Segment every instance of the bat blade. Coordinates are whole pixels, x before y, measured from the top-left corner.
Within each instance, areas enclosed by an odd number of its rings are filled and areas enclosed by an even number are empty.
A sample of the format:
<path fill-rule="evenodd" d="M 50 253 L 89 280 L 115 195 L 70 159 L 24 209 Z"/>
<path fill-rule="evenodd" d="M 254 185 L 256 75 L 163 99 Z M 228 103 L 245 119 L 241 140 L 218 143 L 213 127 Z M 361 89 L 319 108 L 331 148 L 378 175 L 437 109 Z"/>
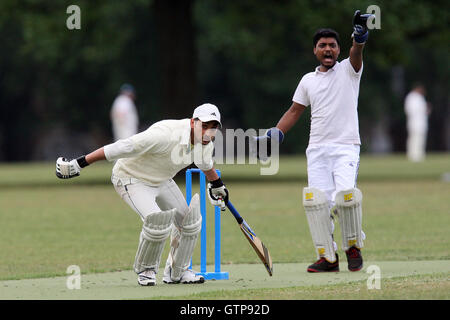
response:
<path fill-rule="evenodd" d="M 274 275 L 273 274 L 273 266 L 271 257 L 269 251 L 262 241 L 258 238 L 252 230 L 244 220 L 240 225 L 240 228 L 243 233 L 253 248 L 264 265 L 266 269 L 270 276 Z"/>
<path fill-rule="evenodd" d="M 241 230 L 257 254 L 260 259 L 263 263 L 266 269 L 271 277 L 273 273 L 273 266 L 271 257 L 269 251 L 259 238 L 256 235 L 244 219 L 240 215 L 239 213 L 229 200 L 226 205 L 235 218 L 240 227 Z"/>

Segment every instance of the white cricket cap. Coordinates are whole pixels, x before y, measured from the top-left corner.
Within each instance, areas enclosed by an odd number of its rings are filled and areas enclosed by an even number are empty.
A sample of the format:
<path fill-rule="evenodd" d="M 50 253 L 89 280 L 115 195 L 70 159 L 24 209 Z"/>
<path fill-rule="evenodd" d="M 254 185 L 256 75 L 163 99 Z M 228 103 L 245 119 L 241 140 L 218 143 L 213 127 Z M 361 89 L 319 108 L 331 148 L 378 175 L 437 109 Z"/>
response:
<path fill-rule="evenodd" d="M 206 103 L 199 106 L 194 110 L 193 117 L 194 119 L 198 118 L 201 122 L 217 121 L 221 127 L 221 117 L 220 113 L 218 109 L 215 105 L 208 103 Z"/>

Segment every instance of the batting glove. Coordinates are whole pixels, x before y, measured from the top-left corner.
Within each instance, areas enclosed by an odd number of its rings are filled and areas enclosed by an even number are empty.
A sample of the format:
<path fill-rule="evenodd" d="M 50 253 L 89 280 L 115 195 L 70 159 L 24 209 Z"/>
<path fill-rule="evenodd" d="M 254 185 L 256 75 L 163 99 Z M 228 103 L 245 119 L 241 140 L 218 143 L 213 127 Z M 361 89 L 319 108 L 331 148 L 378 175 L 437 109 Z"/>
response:
<path fill-rule="evenodd" d="M 249 147 L 250 155 L 255 156 L 259 159 L 265 161 L 271 156 L 272 146 L 272 140 L 274 140 L 280 144 L 284 140 L 284 136 L 283 132 L 279 129 L 274 127 L 267 130 L 263 136 L 251 137 L 250 139 L 250 143 Z M 261 144 L 265 144 L 263 143 L 267 144 L 267 151 L 264 155 L 261 149 Z"/>
<path fill-rule="evenodd" d="M 61 179 L 67 179 L 75 177 L 80 175 L 80 172 L 82 168 L 88 165 L 88 164 L 84 156 L 83 156 L 76 159 L 69 160 L 63 157 L 59 157 L 56 162 L 56 176 Z"/>
<path fill-rule="evenodd" d="M 352 36 L 358 44 L 359 43 L 364 43 L 367 41 L 369 33 L 368 30 L 367 24 L 367 20 L 372 16 L 375 16 L 372 14 L 363 14 L 362 16 L 360 10 L 356 10 L 354 15 L 353 22 L 353 30 Z"/>
<path fill-rule="evenodd" d="M 218 179 L 210 182 L 207 186 L 209 199 L 212 205 L 216 206 L 220 206 L 222 211 L 226 210 L 226 205 L 228 202 L 229 197 L 229 193 L 227 189 L 220 178 Z"/>

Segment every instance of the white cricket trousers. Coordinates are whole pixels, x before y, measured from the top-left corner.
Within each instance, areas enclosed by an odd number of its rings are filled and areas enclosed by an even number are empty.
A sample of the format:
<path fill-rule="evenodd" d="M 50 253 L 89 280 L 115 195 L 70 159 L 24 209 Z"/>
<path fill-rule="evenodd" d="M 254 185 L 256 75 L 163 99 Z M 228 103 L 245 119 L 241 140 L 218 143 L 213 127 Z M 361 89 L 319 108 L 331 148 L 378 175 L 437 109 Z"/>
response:
<path fill-rule="evenodd" d="M 424 160 L 426 151 L 426 147 L 427 129 L 422 126 L 415 126 L 411 124 L 408 124 L 408 134 L 406 148 L 407 152 L 407 156 L 409 160 L 415 162 L 419 162 Z"/>
<path fill-rule="evenodd" d="M 306 151 L 307 161 L 308 186 L 316 188 L 324 192 L 328 198 L 330 209 L 334 206 L 336 194 L 340 191 L 355 188 L 358 173 L 360 156 L 360 146 L 351 144 L 346 145 L 342 144 L 322 144 L 320 145 L 309 145 Z"/>
<path fill-rule="evenodd" d="M 140 217 L 143 222 L 146 216 L 153 213 L 169 210 L 176 208 L 175 221 L 176 226 L 180 227 L 185 216 L 189 210 L 187 203 L 183 194 L 173 179 L 171 179 L 157 186 L 152 186 L 134 178 L 118 178 L 113 175 L 111 179 L 115 189 L 121 197 Z"/>

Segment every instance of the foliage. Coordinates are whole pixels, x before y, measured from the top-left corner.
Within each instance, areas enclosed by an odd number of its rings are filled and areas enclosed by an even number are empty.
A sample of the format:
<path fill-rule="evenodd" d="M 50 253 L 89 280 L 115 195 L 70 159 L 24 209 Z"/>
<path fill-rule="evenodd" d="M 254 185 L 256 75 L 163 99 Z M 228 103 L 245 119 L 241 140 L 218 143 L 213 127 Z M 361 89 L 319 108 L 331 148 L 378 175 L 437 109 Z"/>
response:
<path fill-rule="evenodd" d="M 342 41 L 341 58 L 345 58 L 350 46 L 351 21 L 354 11 L 375 4 L 381 8 L 381 30 L 372 30 L 365 51 L 365 68 L 360 91 L 360 118 L 363 143 L 370 144 L 374 122 L 387 122 L 396 152 L 404 148 L 405 128 L 402 101 L 412 82 L 419 80 L 426 83 L 433 110 L 430 121 L 430 149 L 444 151 L 449 143 L 444 140 L 448 113 L 448 82 L 450 33 L 448 27 L 450 7 L 447 1 L 359 1 L 355 0 L 261 1 L 251 0 L 235 1 L 195 0 L 193 13 L 185 18 L 194 23 L 196 32 L 193 38 L 198 56 L 186 62 L 192 64 L 198 72 L 186 75 L 186 82 L 198 83 L 197 102 L 209 101 L 217 104 L 223 112 L 225 127 L 260 128 L 273 126 L 290 105 L 293 92 L 302 75 L 313 70 L 316 64 L 312 51 L 311 35 L 319 27 L 330 26 L 340 33 Z M 33 0 L 19 1 L 5 0 L 0 3 L 0 104 L 3 112 L 0 121 L 0 160 L 31 160 L 43 137 L 53 129 L 62 127 L 65 132 L 84 132 L 102 142 L 110 141 L 109 109 L 120 85 L 125 82 L 134 83 L 138 94 L 137 104 L 142 128 L 170 114 L 170 101 L 162 98 L 162 92 L 172 92 L 174 98 L 183 94 L 183 84 L 163 81 L 163 64 L 170 64 L 170 59 L 162 59 L 160 37 L 166 34 L 157 23 L 158 9 L 152 0 L 112 1 L 67 1 Z M 305 114 L 286 140 L 283 152 L 303 152 L 307 144 L 309 129 L 309 115 Z M 76 3 L 81 9 L 81 30 L 67 30 L 66 25 L 66 7 Z M 179 118 L 190 116 L 193 106 L 187 100 L 185 110 L 176 111 Z M 393 80 L 394 70 L 400 70 L 401 77 L 399 85 Z M 179 19 L 173 19 L 174 30 L 184 28 Z M 187 46 L 179 49 L 178 55 L 189 57 Z"/>

